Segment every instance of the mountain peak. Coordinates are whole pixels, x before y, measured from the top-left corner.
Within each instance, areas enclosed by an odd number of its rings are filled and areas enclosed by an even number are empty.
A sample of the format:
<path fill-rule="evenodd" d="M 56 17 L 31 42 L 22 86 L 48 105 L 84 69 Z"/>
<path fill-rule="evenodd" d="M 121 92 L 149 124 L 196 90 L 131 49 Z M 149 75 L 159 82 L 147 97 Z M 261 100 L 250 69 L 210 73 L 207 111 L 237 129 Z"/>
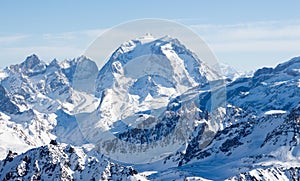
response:
<path fill-rule="evenodd" d="M 29 76 L 33 76 L 43 72 L 46 70 L 46 64 L 42 61 L 40 60 L 36 54 L 31 54 L 33 55 L 28 56 L 23 63 L 20 64 L 20 67 L 23 73 Z"/>
<path fill-rule="evenodd" d="M 174 38 L 169 35 L 166 35 L 158 39 L 165 41 L 174 41 L 174 40 L 178 41 L 178 39 Z"/>
<path fill-rule="evenodd" d="M 93 82 L 95 80 L 98 73 L 98 67 L 96 63 L 85 56 L 81 56 L 77 58 L 78 64 L 77 62 L 76 68 L 73 79 L 73 85 L 76 90 L 78 90 L 91 93 L 94 92 L 94 85 L 89 82 Z"/>
<path fill-rule="evenodd" d="M 169 42 L 182 45 L 178 39 L 174 38 L 169 35 L 167 35 L 160 37 L 156 37 L 151 34 L 151 33 L 147 33 L 143 36 L 141 36 L 137 38 L 127 41 L 121 44 L 120 48 L 126 49 L 124 48 L 130 48 L 132 49 L 136 47 L 136 45 L 140 44 L 142 45 L 150 43 L 153 44 L 151 43 L 165 42 Z"/>
<path fill-rule="evenodd" d="M 88 56 L 82 55 L 78 57 L 77 60 L 78 62 L 87 61 L 93 61 L 87 57 Z"/>
<path fill-rule="evenodd" d="M 142 43 L 147 43 L 152 41 L 156 39 L 155 38 L 151 33 L 146 33 L 145 35 L 138 38 L 136 40 L 140 41 Z"/>
<path fill-rule="evenodd" d="M 41 63 L 41 61 L 36 54 L 31 54 L 33 55 L 28 56 L 23 63 L 25 64 L 22 64 L 26 67 L 24 68 L 32 68 L 36 65 Z"/>
<path fill-rule="evenodd" d="M 59 65 L 59 63 L 57 59 L 53 59 L 50 63 L 49 66 L 55 67 L 57 68 L 61 67 Z"/>

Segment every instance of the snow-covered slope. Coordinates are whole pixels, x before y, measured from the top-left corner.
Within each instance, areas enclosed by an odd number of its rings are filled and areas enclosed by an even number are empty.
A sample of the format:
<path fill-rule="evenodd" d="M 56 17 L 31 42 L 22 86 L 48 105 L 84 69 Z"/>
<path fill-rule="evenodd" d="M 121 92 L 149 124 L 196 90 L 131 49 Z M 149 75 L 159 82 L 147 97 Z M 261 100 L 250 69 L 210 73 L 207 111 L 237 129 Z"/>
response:
<path fill-rule="evenodd" d="M 256 71 L 252 77 L 241 77 L 227 83 L 226 88 L 227 104 L 220 88 L 224 82 L 218 79 L 219 75 L 196 56 L 176 39 L 167 36 L 156 39 L 152 37 L 140 38 L 126 42 L 119 47 L 100 70 L 94 62 L 86 57 L 82 56 L 72 60 L 43 62 L 35 55 L 28 56 L 23 63 L 8 67 L 0 71 L 0 159 L 0 180 L 32 179 L 53 180 L 84 180 L 88 179 L 103 180 L 140 180 L 145 179 L 156 180 L 203 180 L 207 179 L 212 180 L 295 180 L 299 179 L 300 155 L 299 149 L 300 87 L 300 58 L 297 57 L 274 68 L 263 68 Z M 125 166 L 119 161 L 130 162 L 132 167 Z M 213 85 L 216 89 L 210 91 Z"/>
<path fill-rule="evenodd" d="M 174 169 L 189 172 L 185 174 L 191 176 L 195 175 L 214 180 L 223 180 L 230 177 L 233 179 L 253 180 L 258 179 L 266 180 L 274 178 L 278 180 L 285 179 L 293 180 L 299 177 L 297 170 L 300 164 L 299 155 L 299 108 L 300 97 L 298 83 L 300 76 L 294 73 L 299 65 L 300 58 L 295 58 L 287 62 L 279 65 L 273 69 L 262 69 L 257 71 L 253 77 L 239 79 L 231 83 L 227 87 L 227 96 L 228 104 L 226 110 L 226 115 L 223 120 L 224 127 L 218 131 L 214 138 L 208 146 L 204 148 L 199 147 L 199 140 L 203 135 L 201 132 L 190 141 L 185 152 L 176 154 L 165 160 L 166 164 L 174 162 L 181 167 Z"/>

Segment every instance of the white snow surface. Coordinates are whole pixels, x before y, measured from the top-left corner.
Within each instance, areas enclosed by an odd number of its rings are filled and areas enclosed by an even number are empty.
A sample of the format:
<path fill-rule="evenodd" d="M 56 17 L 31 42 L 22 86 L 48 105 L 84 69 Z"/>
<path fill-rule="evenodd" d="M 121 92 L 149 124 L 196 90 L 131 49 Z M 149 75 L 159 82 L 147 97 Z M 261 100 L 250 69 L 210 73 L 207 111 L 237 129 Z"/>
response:
<path fill-rule="evenodd" d="M 270 110 L 264 113 L 267 115 L 278 114 L 284 114 L 287 112 L 283 110 Z"/>

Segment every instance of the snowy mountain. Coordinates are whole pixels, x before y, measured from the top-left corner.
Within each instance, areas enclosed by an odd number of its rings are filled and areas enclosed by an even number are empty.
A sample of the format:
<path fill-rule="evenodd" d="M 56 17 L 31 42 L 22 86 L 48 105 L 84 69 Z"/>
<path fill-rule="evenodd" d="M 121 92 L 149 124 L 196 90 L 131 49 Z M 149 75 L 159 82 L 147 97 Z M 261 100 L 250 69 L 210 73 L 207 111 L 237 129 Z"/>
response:
<path fill-rule="evenodd" d="M 90 141 L 98 144 L 103 152 L 124 162 L 136 163 L 159 159 L 167 152 L 173 152 L 183 144 L 185 138 L 175 136 L 162 140 L 173 131 L 177 122 L 181 121 L 174 110 L 174 115 L 166 116 L 171 113 L 170 101 L 185 92 L 192 87 L 208 84 L 210 80 L 218 79 L 218 75 L 203 62 L 193 53 L 185 48 L 178 40 L 167 36 L 157 39 L 148 36 L 146 42 L 144 38 L 140 38 L 123 43 L 112 55 L 106 64 L 99 72 L 97 78 L 94 78 L 96 82 L 96 97 L 100 97 L 100 103 L 96 109 L 86 117 L 79 116 L 81 130 Z M 127 152 L 138 154 L 135 158 L 127 157 Z M 101 136 L 94 137 L 100 129 Z M 162 123 L 159 127 L 154 124 L 158 122 Z M 179 140 L 183 140 L 178 144 L 173 144 Z M 91 131 L 90 127 L 98 128 Z M 149 153 L 154 153 L 151 158 Z M 174 128 L 167 125 L 174 125 Z M 115 145 L 110 145 L 112 141 Z M 85 111 L 80 114 L 87 113 Z M 126 154 L 123 150 L 127 150 Z M 87 120 L 90 120 L 87 125 Z"/>
<path fill-rule="evenodd" d="M 0 180 L 160 180 L 295 180 L 299 179 L 300 155 L 299 149 L 300 83 L 300 58 L 296 57 L 273 68 L 263 68 L 256 71 L 251 77 L 230 78 L 234 81 L 223 81 L 220 73 L 209 67 L 176 39 L 167 36 L 158 39 L 149 36 L 128 41 L 115 50 L 104 66 L 99 70 L 95 62 L 84 56 L 61 62 L 54 60 L 49 63 L 42 62 L 35 54 L 27 57 L 23 63 L 10 66 L 0 71 L 0 160 Z"/>
<path fill-rule="evenodd" d="M 249 78 L 241 78 L 227 85 L 227 98 L 228 104 L 226 110 L 226 115 L 223 120 L 224 127 L 218 131 L 211 143 L 205 148 L 199 148 L 198 139 L 192 140 L 187 147 L 186 152 L 171 156 L 167 162 L 174 161 L 178 163 L 179 169 L 190 173 L 186 175 L 196 175 L 215 180 L 224 180 L 230 177 L 234 179 L 248 180 L 277 178 L 277 180 L 292 180 L 299 177 L 297 170 L 299 166 L 299 108 L 300 94 L 298 85 L 299 75 L 291 72 L 296 72 L 300 62 L 300 58 L 295 58 L 287 62 L 279 65 L 275 68 L 264 68 L 256 71 L 253 77 Z"/>
<path fill-rule="evenodd" d="M 224 76 L 224 78 L 230 79 L 232 81 L 237 79 L 238 78 L 243 76 L 243 73 L 240 71 L 239 71 L 233 67 L 227 64 L 223 63 L 218 63 L 218 64 L 214 66 L 214 69 L 218 70 L 218 69 L 220 70 L 220 74 Z"/>
<path fill-rule="evenodd" d="M 143 176 L 138 174 L 132 167 L 124 167 L 113 163 L 103 158 L 103 155 L 98 155 L 98 153 L 90 151 L 88 154 L 86 149 L 69 146 L 71 145 L 59 144 L 53 142 L 49 145 L 32 149 L 23 154 L 15 156 L 17 155 L 10 151 L 5 159 L 0 164 L 1 173 L 7 172 L 5 174 L 1 174 L 0 179 L 3 180 L 20 180 L 18 179 L 27 180 L 146 180 Z"/>
<path fill-rule="evenodd" d="M 224 79 L 227 79 L 229 81 L 234 81 L 239 78 L 248 77 L 252 77 L 254 73 L 254 70 L 242 71 L 232 66 L 222 62 L 218 62 L 218 64 L 214 65 L 213 68 L 213 69 L 218 70 L 220 71 L 218 73 L 224 77 Z"/>

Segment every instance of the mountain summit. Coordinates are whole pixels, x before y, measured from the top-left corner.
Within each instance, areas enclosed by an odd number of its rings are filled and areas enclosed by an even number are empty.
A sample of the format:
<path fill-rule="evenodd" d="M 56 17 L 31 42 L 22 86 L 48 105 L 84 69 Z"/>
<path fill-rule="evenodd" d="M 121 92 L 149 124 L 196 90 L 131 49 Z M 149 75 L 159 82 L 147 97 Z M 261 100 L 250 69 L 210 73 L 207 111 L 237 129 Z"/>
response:
<path fill-rule="evenodd" d="M 166 115 L 170 113 L 170 105 L 174 99 L 194 87 L 206 85 L 211 81 L 218 78 L 218 74 L 214 70 L 210 68 L 193 53 L 189 50 L 176 39 L 168 36 L 156 39 L 149 35 L 125 42 L 113 52 L 106 64 L 101 68 L 95 81 L 96 85 L 95 89 L 96 93 L 96 97 L 100 99 L 97 109 L 87 115 L 85 111 L 81 112 L 77 117 L 80 123 L 81 130 L 88 140 L 103 146 L 102 150 L 119 158 L 125 162 L 147 162 L 155 159 L 150 157 L 149 152 L 156 153 L 153 157 L 161 158 L 165 151 L 172 152 L 176 151 L 177 147 L 169 143 L 177 142 L 179 138 L 175 136 L 171 140 L 163 141 L 161 135 L 155 138 L 161 142 L 160 145 L 165 149 L 160 149 L 161 153 L 155 151 L 156 147 L 153 139 L 148 139 L 148 141 L 140 141 L 141 137 L 150 137 L 154 134 L 159 134 L 159 129 L 154 126 L 167 120 Z M 126 141 L 116 141 L 125 134 L 133 134 L 134 131 L 137 135 L 130 139 L 130 143 Z M 135 158 L 130 158 L 125 155 L 124 149 L 140 155 Z M 78 110 L 88 110 L 85 108 L 91 108 L 91 104 L 79 104 Z M 95 137 L 95 135 L 101 131 L 101 136 Z M 110 143 L 112 138 L 116 144 L 112 145 Z M 127 144 L 134 145 L 130 149 Z M 177 122 L 184 120 L 176 118 Z M 93 126 L 97 129 L 88 129 Z M 181 148 L 182 143 L 176 146 Z M 176 120 L 172 125 L 176 126 Z M 167 134 L 171 133 L 171 128 Z M 167 148 L 170 144 L 172 148 Z M 93 84 L 94 80 L 89 82 Z"/>

